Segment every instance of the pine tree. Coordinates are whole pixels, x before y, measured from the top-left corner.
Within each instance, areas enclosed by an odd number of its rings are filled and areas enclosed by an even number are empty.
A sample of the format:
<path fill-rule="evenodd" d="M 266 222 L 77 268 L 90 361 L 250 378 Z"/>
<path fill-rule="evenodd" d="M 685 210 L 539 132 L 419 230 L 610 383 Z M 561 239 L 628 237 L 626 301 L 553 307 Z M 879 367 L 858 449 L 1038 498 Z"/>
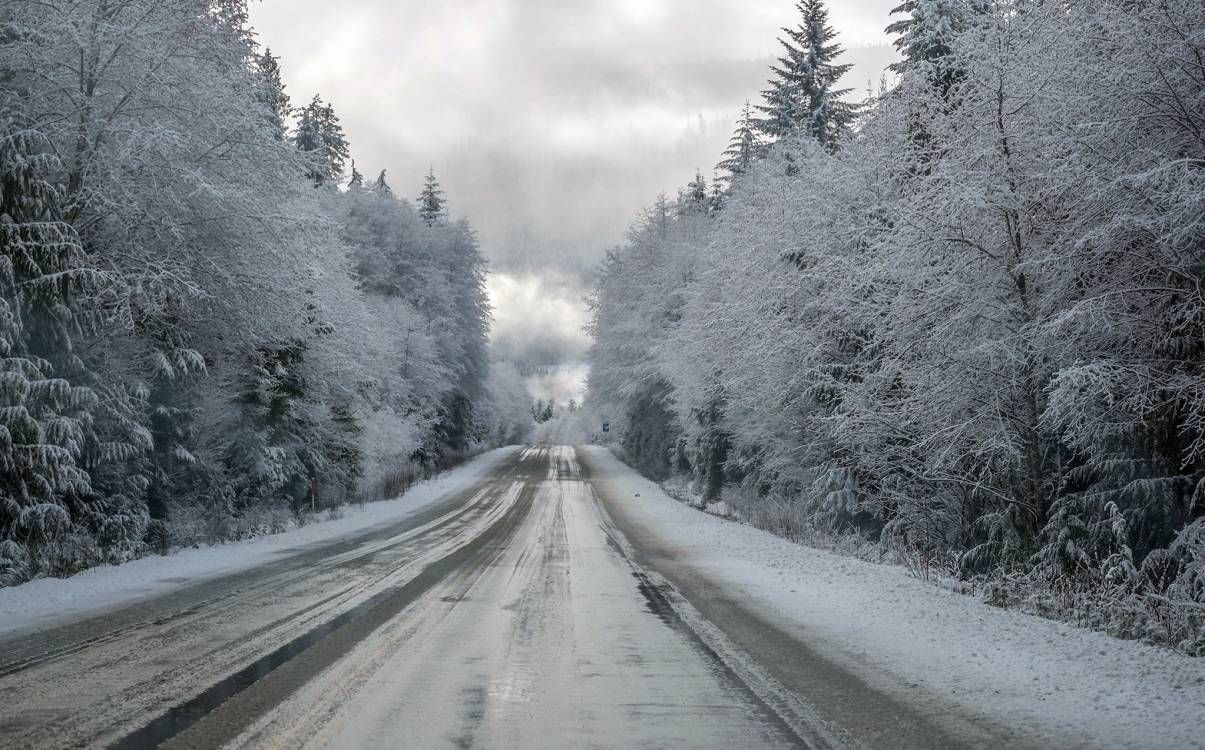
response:
<path fill-rule="evenodd" d="M 351 162 L 351 173 L 348 184 L 348 189 L 359 189 L 363 187 L 363 175 L 357 170 L 354 158 Z"/>
<path fill-rule="evenodd" d="M 885 29 L 888 34 L 899 35 L 893 44 L 903 57 L 902 61 L 891 66 L 892 70 L 903 71 L 911 63 L 936 61 L 950 54 L 953 37 L 965 29 L 969 12 L 973 10 L 966 0 L 907 0 L 891 11 L 892 15 L 902 16 Z"/>
<path fill-rule="evenodd" d="M 747 173 L 752 166 L 759 147 L 759 141 L 757 133 L 758 124 L 754 117 L 751 104 L 746 101 L 736 128 L 727 148 L 723 153 L 723 160 L 717 165 L 717 169 L 726 173 L 722 179 L 730 184 L 734 178 Z"/>
<path fill-rule="evenodd" d="M 153 550 L 165 552 L 170 544 L 168 528 L 172 509 L 189 490 L 211 480 L 190 448 L 194 443 L 197 422 L 200 412 L 195 403 L 193 386 L 205 373 L 204 362 L 199 353 L 189 348 L 187 338 L 182 331 L 163 325 L 164 330 L 156 335 L 160 343 L 157 362 L 144 395 L 149 409 L 148 429 L 152 440 L 147 472 L 149 481 L 146 493 L 147 507 L 151 522 L 147 540 Z"/>
<path fill-rule="evenodd" d="M 707 406 L 694 414 L 698 427 L 692 464 L 696 482 L 702 491 L 705 502 L 719 501 L 726 479 L 725 466 L 731 446 L 731 437 L 723 425 L 723 415 L 725 404 L 722 388 L 713 384 Z"/>
<path fill-rule="evenodd" d="M 678 204 L 679 212 L 683 214 L 710 214 L 710 199 L 706 181 L 700 170 L 696 169 L 696 177 L 688 184 L 684 192 L 680 194 Z"/>
<path fill-rule="evenodd" d="M 758 121 L 758 129 L 766 136 L 777 139 L 799 134 L 811 136 L 827 147 L 833 148 L 841 135 L 852 123 L 857 113 L 857 107 L 842 100 L 851 89 L 835 89 L 836 82 L 853 66 L 834 62 L 844 51 L 834 40 L 837 34 L 828 23 L 828 12 L 822 0 L 802 0 L 796 6 L 803 18 L 799 29 L 783 29 L 787 37 L 778 39 L 787 52 L 772 69 L 776 75 L 764 92 L 765 103 L 757 108 L 766 116 Z"/>
<path fill-rule="evenodd" d="M 711 193 L 709 201 L 709 211 L 714 214 L 723 210 L 727 197 L 724 187 L 724 181 L 717 172 L 713 177 Z"/>
<path fill-rule="evenodd" d="M 424 187 L 420 194 L 418 201 L 419 207 L 419 214 L 428 227 L 447 222 L 447 217 L 444 194 L 432 168 L 426 177 Z"/>
<path fill-rule="evenodd" d="M 262 81 L 259 97 L 268 109 L 270 122 L 277 138 L 282 141 L 286 134 L 286 123 L 292 111 L 290 97 L 286 94 L 278 58 L 273 55 L 270 49 L 265 49 L 264 53 L 257 57 L 255 63 Z"/>
<path fill-rule="evenodd" d="M 234 478 L 235 502 L 240 508 L 280 502 L 287 499 L 296 510 L 301 507 L 308 475 L 303 448 L 307 426 L 300 404 L 306 393 L 307 384 L 301 374 L 305 352 L 304 344 L 296 342 L 275 347 L 261 347 L 251 354 L 251 364 L 236 400 L 240 421 L 223 459 L 226 469 Z"/>
<path fill-rule="evenodd" d="M 64 572 L 53 563 L 54 544 L 73 532 L 93 498 L 92 480 L 86 469 L 97 397 L 93 390 L 78 383 L 88 376 L 73 348 L 72 332 L 78 324 L 75 298 L 86 291 L 95 279 L 75 229 L 60 218 L 58 191 L 41 177 L 58 166 L 40 133 L 22 128 L 11 114 L 0 111 L 0 585 L 19 582 L 41 572 Z M 119 456 L 95 455 L 97 461 Z"/>
<path fill-rule="evenodd" d="M 945 96 L 959 77 L 959 73 L 948 65 L 947 59 L 952 52 L 951 44 L 954 37 L 966 29 L 969 13 L 974 11 L 965 0 L 907 0 L 892 10 L 892 15 L 902 16 L 887 27 L 886 32 L 899 37 L 893 42 L 903 59 L 890 67 L 893 71 L 903 73 L 920 65 L 933 65 L 935 81 Z"/>
<path fill-rule="evenodd" d="M 386 170 L 382 169 L 375 181 L 373 187 L 373 189 L 383 195 L 392 196 L 392 190 L 386 181 Z"/>
<path fill-rule="evenodd" d="M 323 102 L 316 94 L 312 101 L 301 110 L 292 140 L 298 149 L 310 157 L 311 163 L 308 175 L 317 185 L 337 184 L 341 178 L 349 155 L 349 147 L 338 118 L 331 105 Z"/>

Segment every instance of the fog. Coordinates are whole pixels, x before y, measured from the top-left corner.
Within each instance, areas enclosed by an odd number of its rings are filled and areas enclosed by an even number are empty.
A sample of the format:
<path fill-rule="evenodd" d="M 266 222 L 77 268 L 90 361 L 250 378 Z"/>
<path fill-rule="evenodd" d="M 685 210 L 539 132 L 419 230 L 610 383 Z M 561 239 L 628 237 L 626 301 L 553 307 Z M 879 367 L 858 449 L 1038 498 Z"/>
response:
<path fill-rule="evenodd" d="M 434 168 L 446 191 L 453 214 L 471 219 L 495 274 L 489 285 L 496 316 L 494 341 L 498 351 L 529 369 L 565 366 L 574 373 L 588 342 L 582 330 L 589 271 L 622 236 L 636 213 L 663 192 L 671 195 L 700 168 L 709 179 L 745 100 L 757 101 L 778 46 L 779 27 L 797 22 L 797 13 L 789 0 L 665 0 L 658 2 L 631 0 L 458 0 L 441 4 L 411 0 L 360 0 L 338 3 L 309 0 L 264 0 L 252 9 L 261 42 L 281 57 L 289 93 L 297 104 L 319 93 L 336 107 L 350 140 L 359 170 L 371 176 L 384 168 L 397 194 L 414 196 L 427 169 Z M 892 55 L 883 31 L 896 0 L 860 0 L 833 4 L 830 17 L 855 67 L 844 83 L 860 92 L 876 85 Z M 580 378 L 576 376 L 532 383 L 542 398 L 580 397 Z"/>

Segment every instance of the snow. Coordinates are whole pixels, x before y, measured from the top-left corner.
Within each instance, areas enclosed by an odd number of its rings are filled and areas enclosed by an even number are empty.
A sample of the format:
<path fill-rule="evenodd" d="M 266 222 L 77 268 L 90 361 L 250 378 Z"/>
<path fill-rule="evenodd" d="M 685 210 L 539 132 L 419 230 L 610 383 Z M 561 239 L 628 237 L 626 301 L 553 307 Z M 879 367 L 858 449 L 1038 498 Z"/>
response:
<path fill-rule="evenodd" d="M 1127 641 L 1017 612 L 995 609 L 979 600 L 920 582 L 895 565 L 878 565 L 799 545 L 759 530 L 702 513 L 670 498 L 653 482 L 642 477 L 601 447 L 581 448 L 616 490 L 626 512 L 669 544 L 676 561 L 693 567 L 739 598 L 743 598 L 775 622 L 874 687 L 900 697 L 912 705 L 951 706 L 1028 732 L 1041 743 L 1060 737 L 1060 745 L 1126 747 L 1205 747 L 1205 661 L 1139 642 Z"/>
<path fill-rule="evenodd" d="M 461 491 L 489 474 L 505 459 L 515 453 L 516 447 L 491 450 L 455 469 L 415 485 L 408 493 L 396 499 L 343 508 L 343 518 L 313 523 L 278 534 L 209 547 L 180 550 L 171 555 L 146 557 L 118 566 L 106 566 L 90 569 L 68 579 L 41 579 L 19 586 L 0 589 L 0 636 L 107 609 L 165 593 L 183 585 L 252 568 L 317 545 L 405 519 L 450 494 Z"/>

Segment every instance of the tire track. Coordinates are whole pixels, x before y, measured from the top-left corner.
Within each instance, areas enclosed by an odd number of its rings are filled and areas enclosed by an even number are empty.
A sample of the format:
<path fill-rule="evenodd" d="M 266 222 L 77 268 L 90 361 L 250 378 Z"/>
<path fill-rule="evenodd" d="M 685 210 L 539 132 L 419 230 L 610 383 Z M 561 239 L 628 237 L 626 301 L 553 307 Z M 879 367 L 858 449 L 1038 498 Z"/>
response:
<path fill-rule="evenodd" d="M 308 681 L 344 656 L 367 637 L 408 608 L 451 574 L 471 577 L 487 567 L 503 550 L 530 513 L 535 487 L 527 482 L 504 513 L 478 536 L 427 566 L 407 583 L 385 590 L 340 617 L 305 634 L 157 718 L 108 746 L 117 750 L 163 746 L 172 748 L 215 747 L 233 740 L 254 721 L 293 694 Z"/>

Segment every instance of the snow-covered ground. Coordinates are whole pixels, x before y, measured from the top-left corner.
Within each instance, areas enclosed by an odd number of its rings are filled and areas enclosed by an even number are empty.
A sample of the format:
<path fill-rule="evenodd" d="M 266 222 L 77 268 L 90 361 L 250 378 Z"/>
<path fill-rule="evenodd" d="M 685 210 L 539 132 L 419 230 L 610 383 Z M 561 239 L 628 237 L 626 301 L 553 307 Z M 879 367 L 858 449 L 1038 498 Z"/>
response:
<path fill-rule="evenodd" d="M 110 609 L 198 581 L 255 567 L 308 547 L 329 542 L 407 518 L 452 493 L 462 491 L 489 474 L 518 449 L 511 447 L 490 451 L 453 470 L 417 484 L 399 499 L 345 507 L 341 519 L 314 522 L 282 533 L 203 548 L 184 549 L 167 556 L 147 557 L 118 566 L 99 566 L 67 579 L 41 579 L 19 586 L 0 589 L 0 635 L 91 612 Z"/>
<path fill-rule="evenodd" d="M 677 563 L 691 566 L 760 610 L 776 624 L 873 687 L 934 712 L 952 709 L 1018 729 L 1042 745 L 1093 747 L 1205 747 L 1205 661 L 1139 642 L 1123 641 L 1072 626 L 990 606 L 977 599 L 943 590 L 910 577 L 902 568 L 868 563 L 799 545 L 759 530 L 719 519 L 674 500 L 602 448 L 584 448 L 597 484 L 601 474 L 624 503 L 623 512 L 664 541 Z"/>

